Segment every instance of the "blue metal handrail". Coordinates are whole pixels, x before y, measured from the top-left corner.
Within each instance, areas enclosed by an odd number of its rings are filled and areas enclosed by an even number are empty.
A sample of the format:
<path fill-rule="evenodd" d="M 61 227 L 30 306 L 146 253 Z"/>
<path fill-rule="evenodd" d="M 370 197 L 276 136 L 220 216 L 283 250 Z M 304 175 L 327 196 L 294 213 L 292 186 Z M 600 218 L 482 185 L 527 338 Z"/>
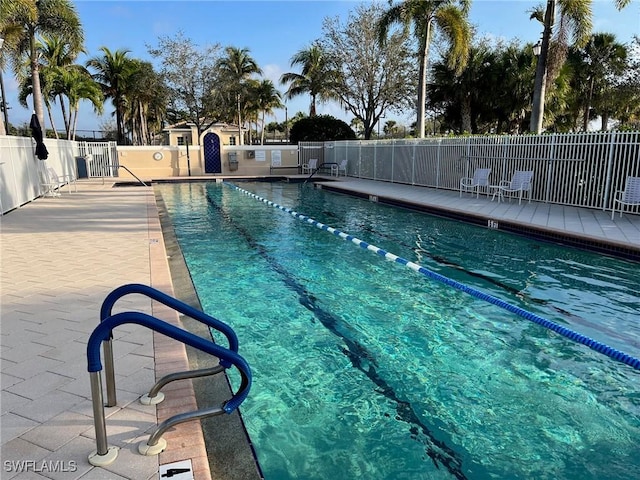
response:
<path fill-rule="evenodd" d="M 229 325 L 166 294 L 152 287 L 141 284 L 128 284 L 117 288 L 107 295 L 100 308 L 100 318 L 101 322 L 110 317 L 114 306 L 117 300 L 128 294 L 139 294 L 144 295 L 169 307 L 222 333 L 227 339 L 230 351 L 238 352 L 238 339 L 236 333 Z M 218 373 L 231 366 L 231 363 L 221 357 L 219 366 L 204 369 L 172 374 L 162 378 L 150 389 L 147 397 L 148 401 L 158 403 L 163 397 L 156 398 L 161 388 L 168 383 L 176 380 L 206 376 Z M 115 373 L 113 362 L 112 337 L 104 341 L 105 376 L 107 396 L 107 406 L 115 406 L 117 402 L 115 384 Z"/>
<path fill-rule="evenodd" d="M 87 345 L 87 360 L 88 368 L 91 378 L 91 387 L 97 447 L 97 451 L 88 458 L 93 465 L 105 465 L 114 461 L 117 454 L 113 449 L 109 449 L 107 442 L 104 408 L 102 400 L 102 384 L 99 372 L 103 369 L 100 354 L 100 346 L 102 342 L 111 338 L 113 328 L 125 324 L 137 324 L 146 327 L 163 334 L 190 346 L 225 360 L 238 369 L 241 376 L 240 386 L 230 399 L 223 403 L 220 408 L 203 410 L 174 416 L 164 422 L 152 434 L 147 444 L 150 448 L 157 443 L 161 435 L 168 427 L 184 421 L 225 413 L 229 414 L 236 410 L 246 398 L 251 388 L 252 378 L 250 367 L 244 359 L 236 353 L 213 342 L 198 336 L 147 314 L 139 312 L 122 312 L 104 319 L 94 330 L 90 336 Z"/>
<path fill-rule="evenodd" d="M 126 295 L 135 293 L 144 295 L 165 305 L 170 307 L 179 312 L 205 324 L 225 335 L 229 344 L 229 349 L 236 352 L 238 351 L 238 339 L 236 333 L 229 325 L 166 294 L 149 286 L 141 284 L 128 284 L 117 288 L 108 295 L 103 302 L 100 312 L 100 320 L 102 321 L 112 315 L 112 310 L 116 301 Z"/>

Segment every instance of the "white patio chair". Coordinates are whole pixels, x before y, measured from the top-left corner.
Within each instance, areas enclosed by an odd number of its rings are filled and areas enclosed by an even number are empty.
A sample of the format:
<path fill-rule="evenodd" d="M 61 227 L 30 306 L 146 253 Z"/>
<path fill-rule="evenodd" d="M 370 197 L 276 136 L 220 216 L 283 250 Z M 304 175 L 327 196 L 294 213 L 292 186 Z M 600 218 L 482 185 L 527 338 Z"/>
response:
<path fill-rule="evenodd" d="M 340 176 L 340 172 L 343 172 L 344 176 L 347 176 L 347 167 L 348 161 L 345 159 L 343 159 L 338 166 L 338 175 L 336 176 Z"/>
<path fill-rule="evenodd" d="M 501 181 L 496 192 L 494 194 L 494 198 L 497 193 L 498 195 L 498 201 L 504 198 L 505 194 L 511 198 L 513 194 L 517 194 L 520 205 L 524 192 L 528 193 L 529 204 L 531 202 L 531 196 L 532 180 L 534 172 L 532 171 L 515 171 L 512 177 L 511 181 Z"/>
<path fill-rule="evenodd" d="M 622 217 L 624 206 L 640 206 L 640 177 L 635 177 L 630 176 L 626 178 L 625 191 L 617 190 L 613 202 L 611 219 L 613 220 L 615 214 L 616 204 L 620 204 L 619 211 L 620 209 L 620 217 Z"/>
<path fill-rule="evenodd" d="M 334 176 L 339 177 L 341 171 L 344 172 L 345 177 L 346 175 L 347 160 L 343 160 L 339 163 L 340 164 L 336 163 L 331 164 L 331 175 Z"/>
<path fill-rule="evenodd" d="M 309 158 L 308 163 L 302 165 L 302 172 L 303 174 L 308 173 L 313 173 L 317 168 L 317 164 L 318 160 L 316 159 L 310 159 Z"/>
<path fill-rule="evenodd" d="M 473 177 L 465 177 L 461 178 L 460 183 L 460 196 L 462 196 L 463 191 L 466 192 L 470 191 L 472 194 L 475 189 L 477 199 L 479 196 L 480 187 L 485 187 L 488 196 L 489 194 L 488 190 L 489 184 L 489 176 L 491 172 L 491 168 L 484 168 L 480 169 L 475 169 Z"/>
<path fill-rule="evenodd" d="M 60 190 L 64 185 L 68 185 L 69 194 L 73 183 L 74 189 L 77 193 L 77 185 L 75 179 L 72 175 L 67 175 L 59 176 L 55 170 L 51 167 L 47 167 L 40 172 L 41 185 L 44 190 L 43 196 L 47 196 L 56 197 L 61 195 Z"/>

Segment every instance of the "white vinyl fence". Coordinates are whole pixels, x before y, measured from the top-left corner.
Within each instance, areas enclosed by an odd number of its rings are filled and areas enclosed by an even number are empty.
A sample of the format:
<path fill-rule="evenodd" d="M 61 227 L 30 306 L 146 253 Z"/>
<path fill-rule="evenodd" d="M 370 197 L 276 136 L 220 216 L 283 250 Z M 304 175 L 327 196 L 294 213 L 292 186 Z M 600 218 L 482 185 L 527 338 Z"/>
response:
<path fill-rule="evenodd" d="M 80 156 L 85 163 L 87 177 L 101 177 L 118 176 L 116 142 L 78 142 L 66 140 L 47 139 L 43 140 L 48 150 L 48 158 L 40 161 L 35 155 L 35 141 L 30 137 L 0 136 L 0 209 L 3 213 L 18 207 L 40 196 L 44 193 L 41 179 L 48 166 L 53 168 L 60 177 L 67 177 L 78 178 L 78 160 Z"/>
<path fill-rule="evenodd" d="M 1 209 L 3 213 L 20 206 L 43 194 L 44 190 L 41 185 L 41 176 L 47 167 L 51 167 L 60 175 L 72 175 L 76 178 L 76 165 L 75 158 L 78 154 L 77 142 L 65 140 L 45 139 L 45 144 L 49 154 L 47 160 L 39 160 L 35 155 L 35 141 L 28 137 L 0 136 L 0 193 Z"/>
<path fill-rule="evenodd" d="M 503 180 L 509 180 L 515 170 L 534 170 L 532 200 L 559 204 L 601 209 L 610 208 L 616 191 L 624 189 L 627 176 L 640 176 L 640 132 L 598 132 L 589 133 L 518 136 L 502 136 L 439 138 L 419 140 L 402 140 L 307 142 L 299 144 L 301 161 L 317 157 L 320 163 L 348 160 L 347 175 L 360 178 L 424 186 L 441 189 L 459 190 L 460 178 L 473 176 L 475 168 L 491 168 L 490 183 L 497 185 Z M 639 213 L 640 209 L 634 207 L 629 212 Z"/>

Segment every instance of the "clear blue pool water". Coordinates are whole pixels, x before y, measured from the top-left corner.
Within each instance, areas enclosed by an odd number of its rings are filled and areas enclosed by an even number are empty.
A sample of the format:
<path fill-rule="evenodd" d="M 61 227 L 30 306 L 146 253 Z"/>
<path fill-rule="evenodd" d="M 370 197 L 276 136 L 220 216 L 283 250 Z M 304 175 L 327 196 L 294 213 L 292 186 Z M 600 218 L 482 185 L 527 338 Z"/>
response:
<path fill-rule="evenodd" d="M 159 185 L 204 311 L 232 325 L 240 339 L 240 350 L 254 371 L 254 386 L 241 411 L 267 480 L 294 479 L 640 479 L 640 373 L 509 312 L 424 277 L 219 183 Z M 242 182 L 241 187 L 463 283 L 500 298 L 634 356 L 640 356 L 640 301 L 638 264 L 528 239 L 294 184 Z"/>

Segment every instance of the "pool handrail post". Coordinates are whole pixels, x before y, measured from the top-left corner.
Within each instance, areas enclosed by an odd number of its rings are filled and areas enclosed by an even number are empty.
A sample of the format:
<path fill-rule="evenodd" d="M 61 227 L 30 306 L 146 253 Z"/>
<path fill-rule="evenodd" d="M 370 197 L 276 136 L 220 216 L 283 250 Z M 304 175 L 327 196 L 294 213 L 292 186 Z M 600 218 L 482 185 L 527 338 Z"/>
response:
<path fill-rule="evenodd" d="M 96 434 L 97 454 L 101 456 L 107 454 L 108 448 L 106 433 L 106 422 L 103 407 L 102 409 L 103 401 L 101 379 L 100 372 L 90 372 L 91 391 L 93 402 L 94 423 Z"/>
<path fill-rule="evenodd" d="M 113 356 L 113 340 L 111 335 L 109 338 L 103 342 L 103 352 L 105 363 L 105 379 L 107 395 L 107 399 L 106 406 L 112 407 L 117 405 L 115 382 L 115 372 Z"/>
<path fill-rule="evenodd" d="M 92 402 L 94 421 L 94 425 L 96 436 L 96 451 L 91 453 L 88 457 L 89 464 L 96 466 L 106 466 L 112 463 L 116 460 L 118 453 L 118 447 L 109 447 L 108 444 L 106 429 L 106 423 L 103 404 L 102 385 L 100 371 L 90 372 L 90 378 Z"/>

